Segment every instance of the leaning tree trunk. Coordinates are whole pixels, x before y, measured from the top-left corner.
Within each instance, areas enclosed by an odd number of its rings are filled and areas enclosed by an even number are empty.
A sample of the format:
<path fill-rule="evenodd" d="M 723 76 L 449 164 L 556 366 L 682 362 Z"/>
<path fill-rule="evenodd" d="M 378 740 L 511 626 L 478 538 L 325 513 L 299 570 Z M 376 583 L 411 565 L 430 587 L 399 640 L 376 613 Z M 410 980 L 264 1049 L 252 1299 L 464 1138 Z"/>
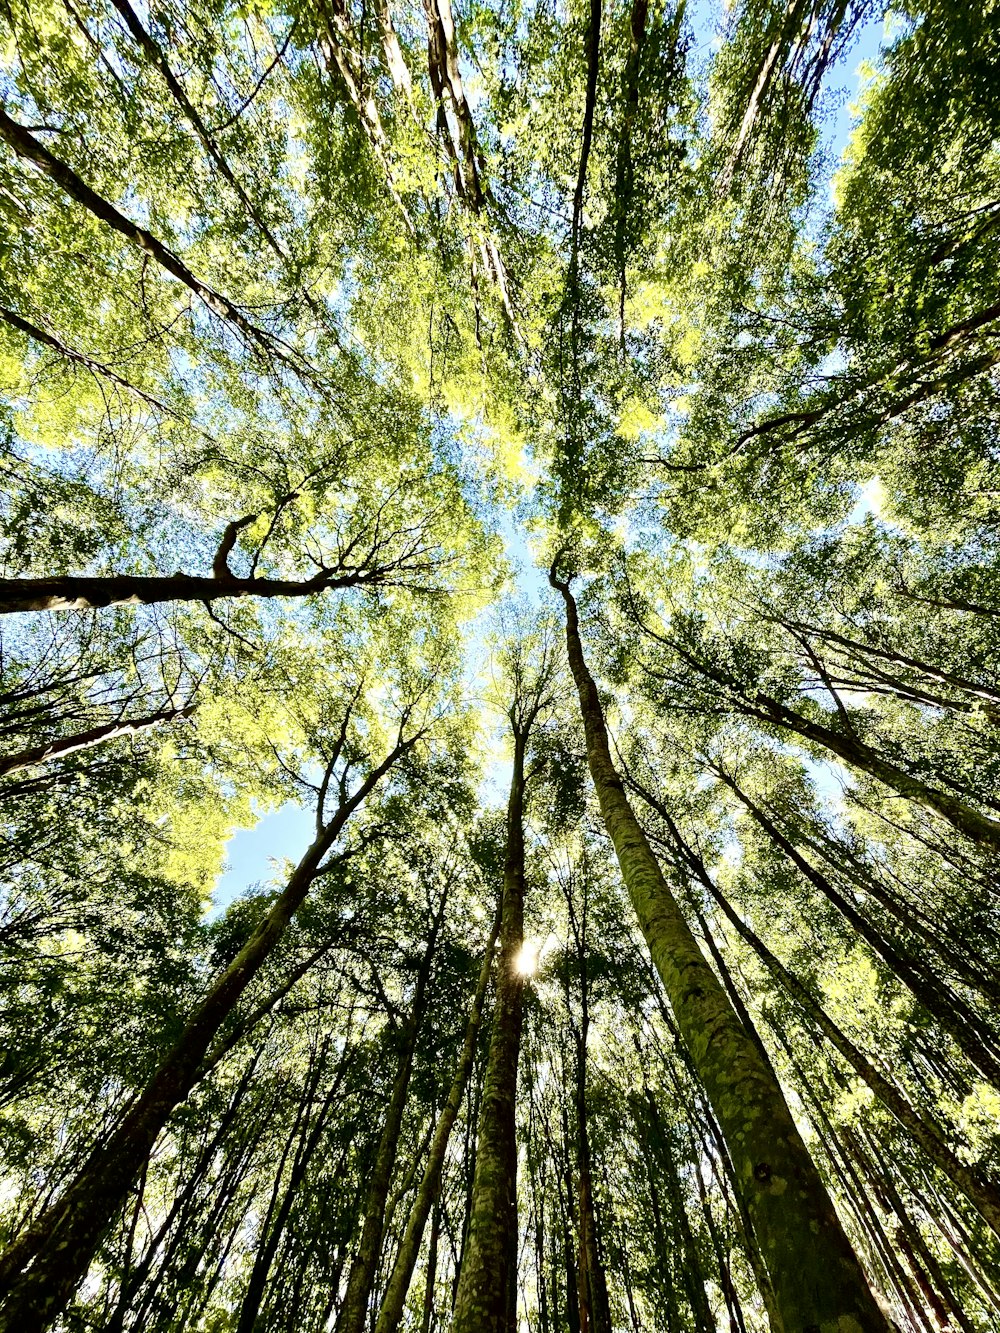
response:
<path fill-rule="evenodd" d="M 527 732 L 515 732 L 514 759 L 507 818 L 507 843 L 504 870 L 500 952 L 496 1004 L 481 1112 L 469 1231 L 457 1286 L 452 1333 L 506 1333 L 510 1323 L 509 1305 L 516 1226 L 516 1175 L 517 1155 L 515 1121 L 516 1091 L 522 1020 L 523 977 L 517 972 L 517 957 L 523 943 L 523 912 L 525 879 L 523 819 L 524 801 L 524 763 Z"/>
<path fill-rule="evenodd" d="M 394 1333 L 399 1324 L 417 1260 L 427 1220 L 437 1199 L 451 1131 L 463 1098 L 473 1062 L 484 1002 L 490 974 L 499 922 L 495 922 L 487 946 L 468 1020 L 462 1048 L 449 1093 L 435 1129 L 424 1173 L 408 1218 L 404 1234 L 379 1311 L 375 1333 Z"/>
<path fill-rule="evenodd" d="M 1000 1054 L 997 1050 L 997 1037 L 964 999 L 938 980 L 926 966 L 888 939 L 883 931 L 876 929 L 855 904 L 850 895 L 841 894 L 830 881 L 805 858 L 757 804 L 720 767 L 712 769 L 735 794 L 758 824 L 796 867 L 841 913 L 884 963 L 952 1037 L 971 1063 L 996 1087 L 1000 1088 Z"/>
<path fill-rule="evenodd" d="M 767 1067 L 697 943 L 664 878 L 659 865 L 632 810 L 611 757 L 605 720 L 597 689 L 583 656 L 575 601 L 567 584 L 551 576 L 565 603 L 568 657 L 579 695 L 589 766 L 603 817 L 644 936 L 674 1012 L 679 1029 L 717 1117 L 736 1169 L 738 1186 L 755 1233 L 773 1291 L 776 1316 L 782 1333 L 889 1333 L 890 1325 L 875 1300 L 823 1183 L 799 1133 L 772 1070 Z"/>
<path fill-rule="evenodd" d="M 396 1072 L 370 1178 L 360 1241 L 349 1272 L 347 1288 L 336 1326 L 336 1333 L 363 1333 L 366 1326 L 369 1302 L 377 1274 L 384 1236 L 387 1198 L 397 1157 L 399 1140 L 409 1089 L 417 1040 L 426 1009 L 426 995 L 441 922 L 448 894 L 446 890 L 433 924 L 428 944 L 421 961 L 411 1010 L 400 1034 L 400 1046 Z"/>
<path fill-rule="evenodd" d="M 185 1100 L 201 1076 L 203 1061 L 216 1034 L 284 933 L 292 917 L 305 898 L 322 861 L 351 816 L 413 741 L 401 741 L 323 828 L 293 872 L 283 892 L 231 964 L 221 974 L 110 1139 L 96 1148 L 72 1183 L 0 1257 L 0 1333 L 39 1333 L 59 1317 L 86 1273 L 105 1232 L 113 1222 L 174 1108 Z"/>

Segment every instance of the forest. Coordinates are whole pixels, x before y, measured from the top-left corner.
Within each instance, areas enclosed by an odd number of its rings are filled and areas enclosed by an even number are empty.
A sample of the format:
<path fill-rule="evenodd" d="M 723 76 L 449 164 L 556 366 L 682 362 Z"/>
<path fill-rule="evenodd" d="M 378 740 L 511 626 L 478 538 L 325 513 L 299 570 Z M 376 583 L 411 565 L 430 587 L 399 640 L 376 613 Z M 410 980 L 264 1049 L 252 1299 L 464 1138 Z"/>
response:
<path fill-rule="evenodd" d="M 1000 1316 L 1000 0 L 0 0 L 0 1333 L 992 1333 Z"/>

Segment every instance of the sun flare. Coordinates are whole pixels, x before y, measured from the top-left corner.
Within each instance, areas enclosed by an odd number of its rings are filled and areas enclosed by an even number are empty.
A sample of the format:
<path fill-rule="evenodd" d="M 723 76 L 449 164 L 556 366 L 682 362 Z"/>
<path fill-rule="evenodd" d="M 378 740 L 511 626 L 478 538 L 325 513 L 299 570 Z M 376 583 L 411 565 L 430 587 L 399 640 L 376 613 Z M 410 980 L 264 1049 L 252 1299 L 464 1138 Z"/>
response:
<path fill-rule="evenodd" d="M 522 977 L 531 977 L 537 972 L 539 959 L 540 947 L 539 941 L 529 939 L 524 941 L 514 960 L 513 966 L 516 974 Z"/>

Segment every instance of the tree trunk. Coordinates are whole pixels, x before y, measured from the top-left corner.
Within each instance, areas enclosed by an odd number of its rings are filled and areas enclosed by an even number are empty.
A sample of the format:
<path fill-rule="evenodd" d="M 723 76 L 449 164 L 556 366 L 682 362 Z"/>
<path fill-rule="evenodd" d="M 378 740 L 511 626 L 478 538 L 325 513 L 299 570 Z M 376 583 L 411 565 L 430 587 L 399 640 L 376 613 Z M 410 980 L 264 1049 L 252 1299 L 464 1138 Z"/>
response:
<path fill-rule="evenodd" d="M 275 948 L 308 891 L 325 855 L 336 841 L 349 818 L 413 741 L 401 741 L 323 828 L 293 872 L 283 892 L 232 963 L 220 975 L 145 1088 L 106 1143 L 98 1147 L 63 1194 L 0 1257 L 0 1282 L 6 1288 L 0 1310 L 0 1333 L 39 1333 L 61 1314 L 87 1270 L 102 1237 L 115 1218 L 174 1108 L 188 1096 L 200 1077 L 200 1068 L 212 1041 L 252 979 Z"/>
<path fill-rule="evenodd" d="M 376 1333 L 393 1333 L 399 1324 L 420 1248 L 427 1219 L 437 1198 L 451 1131 L 463 1098 L 472 1066 L 499 925 L 498 919 L 490 935 L 468 1019 L 464 1040 L 450 1089 L 436 1127 L 423 1177 L 410 1212 L 403 1238 L 377 1319 Z"/>
<path fill-rule="evenodd" d="M 947 1175 L 994 1231 L 1000 1237 L 1000 1193 L 995 1184 L 982 1178 L 974 1167 L 963 1164 L 947 1143 L 939 1128 L 914 1108 L 903 1094 L 864 1054 L 829 1016 L 807 986 L 786 968 L 735 910 L 712 879 L 700 858 L 685 845 L 684 850 L 699 878 L 741 939 L 750 946 L 771 972 L 815 1023 L 850 1066 L 863 1080 L 940 1170 Z"/>
<path fill-rule="evenodd" d="M 277 1172 L 270 1206 L 262 1231 L 260 1242 L 241 1307 L 236 1333 L 254 1333 L 269 1275 L 295 1200 L 311 1160 L 319 1144 L 333 1105 L 354 1054 L 349 1043 L 345 1044 L 332 1085 L 309 1130 L 306 1134 L 308 1112 L 318 1087 L 319 1077 L 314 1080 L 308 1089 L 288 1146 L 295 1137 L 300 1141 L 279 1205 L 278 1200 L 284 1161 Z M 320 1057 L 319 1076 L 322 1072 L 325 1060 L 325 1048 Z"/>
<path fill-rule="evenodd" d="M 802 1333 L 810 1327 L 822 1333 L 889 1333 L 889 1325 L 873 1296 L 817 1170 L 794 1123 L 778 1083 L 743 1026 L 671 894 L 658 863 L 633 812 L 611 758 L 605 721 L 597 689 L 583 656 L 575 601 L 569 586 L 551 576 L 565 603 L 568 655 L 580 701 L 589 765 L 599 803 L 632 903 L 686 1045 L 718 1119 L 736 1169 L 738 1185 L 758 1241 L 772 1288 L 781 1333 Z"/>
<path fill-rule="evenodd" d="M 306 580 L 204 576 L 177 573 L 170 575 L 55 576 L 42 578 L 0 579 L 0 615 L 30 611 L 83 610 L 130 604 L 152 605 L 165 602 L 194 601 L 205 603 L 224 598 L 259 597 L 304 597 L 332 589 L 378 583 L 383 575 L 379 570 L 358 571 L 330 577 L 322 574 Z"/>
<path fill-rule="evenodd" d="M 281 361 L 296 373 L 302 374 L 302 363 L 288 344 L 253 323 L 242 310 L 221 293 L 197 277 L 177 255 L 146 229 L 135 223 L 92 189 L 64 162 L 33 136 L 26 127 L 16 122 L 0 106 L 0 135 L 18 156 L 31 162 L 59 186 L 64 193 L 110 228 L 126 238 L 197 296 L 211 312 L 226 321 L 244 337 L 248 345 L 269 357 Z"/>
<path fill-rule="evenodd" d="M 666 817 L 672 836 L 684 857 L 732 927 L 812 1020 L 887 1109 L 940 1170 L 956 1185 L 988 1225 L 1000 1236 L 1000 1191 L 992 1181 L 984 1180 L 973 1166 L 967 1166 L 952 1151 L 939 1128 L 914 1108 L 899 1090 L 832 1019 L 805 983 L 784 965 L 736 911 L 708 872 L 703 860 L 684 840 L 666 809 L 651 798 L 651 802 Z"/>
<path fill-rule="evenodd" d="M 368 1307 L 377 1273 L 385 1231 L 385 1218 L 388 1193 L 397 1157 L 399 1140 L 409 1089 L 417 1040 L 426 1009 L 426 993 L 448 894 L 446 889 L 433 923 L 430 936 L 421 963 L 410 1013 L 400 1035 L 400 1049 L 396 1072 L 370 1179 L 359 1246 L 350 1268 L 345 1296 L 336 1324 L 336 1333 L 364 1333 L 367 1323 Z"/>
<path fill-rule="evenodd" d="M 515 730 L 513 771 L 508 805 L 497 995 L 480 1119 L 470 1224 L 457 1286 L 452 1333 L 507 1333 L 513 1240 L 516 1232 L 516 1177 L 517 1155 L 515 1120 L 517 1077 L 522 1023 L 523 978 L 517 970 L 518 955 L 523 945 L 523 914 L 525 879 L 523 818 L 525 781 L 524 766 L 527 731 Z"/>

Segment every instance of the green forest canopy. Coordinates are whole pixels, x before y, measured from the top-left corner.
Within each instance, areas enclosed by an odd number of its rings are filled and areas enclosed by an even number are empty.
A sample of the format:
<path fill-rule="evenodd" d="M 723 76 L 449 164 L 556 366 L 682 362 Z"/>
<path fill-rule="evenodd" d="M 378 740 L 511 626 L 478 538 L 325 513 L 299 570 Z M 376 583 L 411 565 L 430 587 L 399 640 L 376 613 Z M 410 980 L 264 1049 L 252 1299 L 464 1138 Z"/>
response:
<path fill-rule="evenodd" d="M 516 1333 L 985 1333 L 1000 1326 L 1000 675 L 1000 8 L 940 0 L 886 7 L 859 0 L 586 0 L 149 0 L 2 0 L 0 94 L 0 738 L 0 1330 L 132 1333 Z M 311 842 L 296 864 L 278 846 L 251 889 L 212 912 L 228 837 L 282 807 L 308 818 Z M 863 75 L 846 147 L 830 131 L 859 58 L 882 43 Z"/>

